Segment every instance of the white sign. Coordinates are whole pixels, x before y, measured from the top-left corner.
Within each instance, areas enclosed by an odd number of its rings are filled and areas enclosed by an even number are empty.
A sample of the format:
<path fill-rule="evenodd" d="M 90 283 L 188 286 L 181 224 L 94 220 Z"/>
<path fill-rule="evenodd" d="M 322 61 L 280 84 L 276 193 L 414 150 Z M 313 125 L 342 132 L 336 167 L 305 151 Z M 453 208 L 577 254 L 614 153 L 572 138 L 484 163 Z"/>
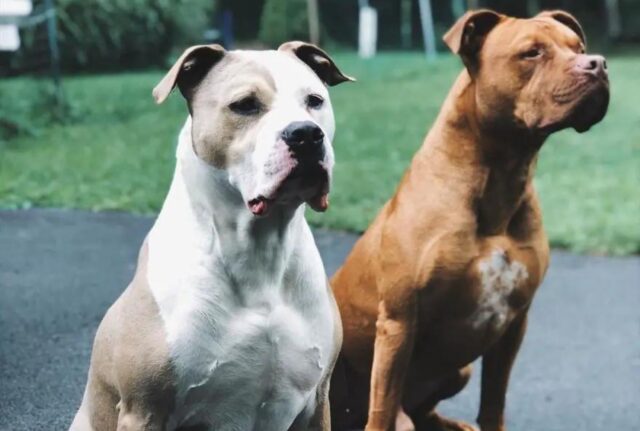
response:
<path fill-rule="evenodd" d="M 20 40 L 17 26 L 13 25 L 0 25 L 0 51 L 17 51 L 20 46 Z"/>
<path fill-rule="evenodd" d="M 12 17 L 25 16 L 30 14 L 32 10 L 32 4 L 31 0 L 0 0 L 0 16 L 8 16 Z M 20 39 L 17 25 L 0 25 L 0 51 L 15 51 L 19 49 L 20 45 Z"/>
<path fill-rule="evenodd" d="M 0 3 L 0 15 L 5 16 L 25 16 L 30 14 L 32 10 L 32 4 L 31 0 L 2 0 Z"/>
<path fill-rule="evenodd" d="M 359 56 L 362 58 L 371 58 L 376 54 L 377 38 L 377 13 L 376 9 L 368 6 L 364 6 L 360 8 L 359 19 Z"/>

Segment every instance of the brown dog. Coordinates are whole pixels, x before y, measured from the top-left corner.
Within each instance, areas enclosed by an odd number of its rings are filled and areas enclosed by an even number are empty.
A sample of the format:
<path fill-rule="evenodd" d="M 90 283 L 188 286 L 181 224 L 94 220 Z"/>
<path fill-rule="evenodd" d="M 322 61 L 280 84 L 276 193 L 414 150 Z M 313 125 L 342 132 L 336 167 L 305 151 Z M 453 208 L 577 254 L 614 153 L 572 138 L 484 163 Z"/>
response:
<path fill-rule="evenodd" d="M 332 280 L 344 325 L 344 342 L 341 359 L 332 381 L 332 408 L 335 429 L 342 430 L 364 425 L 368 431 L 413 428 L 402 411 L 406 411 L 417 430 L 472 430 L 472 426 L 440 416 L 434 411 L 438 402 L 459 392 L 470 378 L 470 364 L 478 357 L 483 357 L 481 405 L 478 420 L 482 431 L 505 430 L 503 415 L 509 373 L 526 328 L 528 308 L 547 268 L 550 253 L 532 180 L 539 148 L 551 133 L 571 126 L 581 133 L 604 118 L 609 98 L 606 64 L 603 56 L 585 55 L 585 37 L 577 20 L 562 11 L 544 12 L 531 19 L 516 19 L 485 10 L 466 13 L 443 38 L 452 51 L 460 55 L 465 66 L 445 102 L 439 116 L 392 199 L 385 206 Z"/>

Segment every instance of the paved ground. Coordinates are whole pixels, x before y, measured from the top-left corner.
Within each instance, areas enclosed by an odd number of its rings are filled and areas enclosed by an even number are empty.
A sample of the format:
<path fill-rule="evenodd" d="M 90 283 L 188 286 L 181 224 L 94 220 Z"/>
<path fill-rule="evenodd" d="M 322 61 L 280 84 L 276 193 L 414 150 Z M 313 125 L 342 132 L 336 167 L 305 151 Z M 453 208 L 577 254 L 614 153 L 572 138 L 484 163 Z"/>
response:
<path fill-rule="evenodd" d="M 65 430 L 82 395 L 94 331 L 106 309 L 126 285 L 132 273 L 138 247 L 151 223 L 151 219 L 122 214 L 34 210 L 23 212 L 0 212 L 0 430 Z M 581 257 L 556 251 L 546 281 L 534 303 L 529 331 L 515 368 L 509 393 L 508 420 L 511 431 L 611 431 L 640 429 L 640 257 L 617 259 L 599 257 Z M 329 273 L 336 269 L 355 240 L 355 236 L 319 231 L 317 239 Z M 474 380 L 463 393 L 443 406 L 444 412 L 470 420 L 474 417 L 478 398 L 477 369 Z"/>

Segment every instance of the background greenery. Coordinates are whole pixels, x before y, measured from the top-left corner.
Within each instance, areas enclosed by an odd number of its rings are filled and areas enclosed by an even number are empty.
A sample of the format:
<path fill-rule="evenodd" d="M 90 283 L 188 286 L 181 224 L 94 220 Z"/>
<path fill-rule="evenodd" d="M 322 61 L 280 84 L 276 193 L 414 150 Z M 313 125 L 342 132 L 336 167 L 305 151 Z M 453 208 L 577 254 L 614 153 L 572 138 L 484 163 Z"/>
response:
<path fill-rule="evenodd" d="M 23 131 L 11 139 L 0 139 L 0 206 L 14 208 L 49 206 L 153 213 L 158 210 L 167 190 L 173 169 L 175 140 L 187 112 L 179 94 L 175 94 L 165 105 L 155 106 L 149 93 L 163 72 L 152 72 L 72 77 L 65 80 L 65 90 L 69 104 L 64 124 L 40 120 L 26 124 Z M 459 61 L 450 55 L 428 64 L 421 56 L 408 53 L 385 53 L 369 61 L 360 60 L 354 54 L 339 54 L 334 57 L 344 71 L 357 77 L 359 82 L 332 88 L 332 99 L 337 121 L 335 182 L 329 211 L 324 214 L 309 213 L 313 224 L 342 229 L 363 230 L 395 188 L 412 155 L 420 145 L 460 67 Z M 609 58 L 612 87 L 612 100 L 608 116 L 588 133 L 580 135 L 572 131 L 562 132 L 552 137 L 542 150 L 535 182 L 542 198 L 545 221 L 552 245 L 583 252 L 623 254 L 640 252 L 640 116 L 638 112 L 640 58 L 635 55 Z M 0 112 L 3 105 L 25 116 L 47 117 L 38 98 L 24 96 L 33 93 L 48 94 L 46 86 L 27 77 L 0 81 Z"/>
<path fill-rule="evenodd" d="M 265 31 L 271 31 L 260 24 L 265 24 L 264 14 L 266 10 L 287 9 L 290 20 L 277 28 L 278 33 L 288 31 L 289 39 L 299 37 L 295 29 L 306 17 L 305 0 L 217 0 L 218 10 L 231 10 L 234 16 L 234 32 L 239 42 L 244 43 L 258 39 L 262 42 L 270 42 L 259 37 Z M 422 48 L 422 39 L 418 0 L 369 0 L 369 4 L 377 9 L 378 15 L 378 44 L 380 48 L 395 50 L 401 48 L 418 50 Z M 529 8 L 532 4 L 541 9 L 561 9 L 568 10 L 579 18 L 590 37 L 591 42 L 600 45 L 608 45 L 612 41 L 606 40 L 607 28 L 604 0 L 477 0 L 478 6 L 495 9 L 512 16 L 530 16 Z M 352 48 L 357 48 L 358 12 L 358 0 L 317 0 L 321 19 L 321 43 L 326 47 L 338 46 Z M 623 33 L 619 39 L 639 41 L 640 37 L 640 0 L 617 0 L 621 14 Z M 447 30 L 455 19 L 453 3 L 458 3 L 458 7 L 464 9 L 471 2 L 467 0 L 431 0 L 436 30 L 436 36 L 441 48 L 440 36 Z M 409 44 L 403 43 L 401 32 L 402 20 L 402 3 L 407 4 L 410 11 L 409 22 Z"/>
<path fill-rule="evenodd" d="M 308 39 L 308 35 L 309 23 L 307 11 L 307 0 L 270 0 L 265 2 L 261 15 L 259 38 L 260 41 L 270 47 L 276 47 L 287 41 L 294 40 L 303 40 Z"/>
<path fill-rule="evenodd" d="M 103 71 L 142 68 L 153 66 L 164 66 L 169 55 L 173 48 L 201 38 L 205 29 L 212 26 L 213 14 L 216 4 L 215 0 L 56 0 L 56 8 L 62 68 L 66 71 L 77 72 Z M 44 26 L 21 29 L 22 47 L 16 55 L 4 56 L 4 72 L 21 72 L 40 68 L 46 64 L 47 47 L 46 32 Z M 42 4 L 42 0 L 34 0 L 34 8 Z"/>
<path fill-rule="evenodd" d="M 183 49 L 185 45 L 201 41 L 206 28 L 220 27 L 220 15 L 213 11 L 231 11 L 233 16 L 233 33 L 238 45 L 258 44 L 274 47 L 286 40 L 307 39 L 307 0 L 55 0 L 57 5 L 58 23 L 63 69 L 68 72 L 87 72 L 140 69 L 156 66 L 164 66 L 168 56 Z M 370 4 L 377 9 L 379 22 L 378 46 L 382 49 L 422 49 L 422 40 L 418 0 L 369 0 Z M 569 10 L 578 17 L 585 27 L 593 45 L 605 46 L 612 43 L 607 38 L 604 0 L 476 0 L 478 6 L 494 8 L 513 16 L 527 16 L 532 4 L 541 9 L 560 8 Z M 328 47 L 355 48 L 357 43 L 358 15 L 358 0 L 316 0 L 319 7 L 322 45 Z M 21 29 L 22 48 L 15 56 L 0 52 L 0 75 L 47 70 L 47 44 L 45 27 Z M 469 0 L 448 0 L 444 1 L 432 1 L 436 35 L 440 48 L 445 49 L 440 39 Z M 640 41 L 640 0 L 617 0 L 621 17 L 623 32 L 616 41 Z M 35 6 L 41 5 L 44 0 L 33 0 Z M 402 38 L 403 24 L 408 37 Z M 403 15 L 403 7 L 410 12 Z"/>

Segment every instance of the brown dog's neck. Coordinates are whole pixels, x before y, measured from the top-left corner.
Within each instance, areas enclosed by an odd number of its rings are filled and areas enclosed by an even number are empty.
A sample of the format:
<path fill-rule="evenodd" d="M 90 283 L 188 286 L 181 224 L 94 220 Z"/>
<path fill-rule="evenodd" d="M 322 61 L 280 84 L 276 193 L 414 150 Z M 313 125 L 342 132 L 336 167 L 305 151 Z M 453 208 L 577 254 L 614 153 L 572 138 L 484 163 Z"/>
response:
<path fill-rule="evenodd" d="M 506 123 L 498 124 L 490 124 L 480 116 L 477 108 L 475 85 L 465 70 L 457 80 L 446 100 L 431 133 L 427 137 L 420 154 L 424 155 L 422 163 L 432 163 L 425 159 L 435 156 L 446 159 L 438 162 L 434 162 L 447 167 L 447 171 L 438 172 L 438 176 L 446 176 L 448 185 L 464 191 L 466 201 L 472 203 L 478 227 L 478 233 L 482 235 L 495 235 L 507 230 L 514 215 L 520 207 L 530 190 L 538 153 L 545 137 L 534 135 L 527 131 Z"/>

